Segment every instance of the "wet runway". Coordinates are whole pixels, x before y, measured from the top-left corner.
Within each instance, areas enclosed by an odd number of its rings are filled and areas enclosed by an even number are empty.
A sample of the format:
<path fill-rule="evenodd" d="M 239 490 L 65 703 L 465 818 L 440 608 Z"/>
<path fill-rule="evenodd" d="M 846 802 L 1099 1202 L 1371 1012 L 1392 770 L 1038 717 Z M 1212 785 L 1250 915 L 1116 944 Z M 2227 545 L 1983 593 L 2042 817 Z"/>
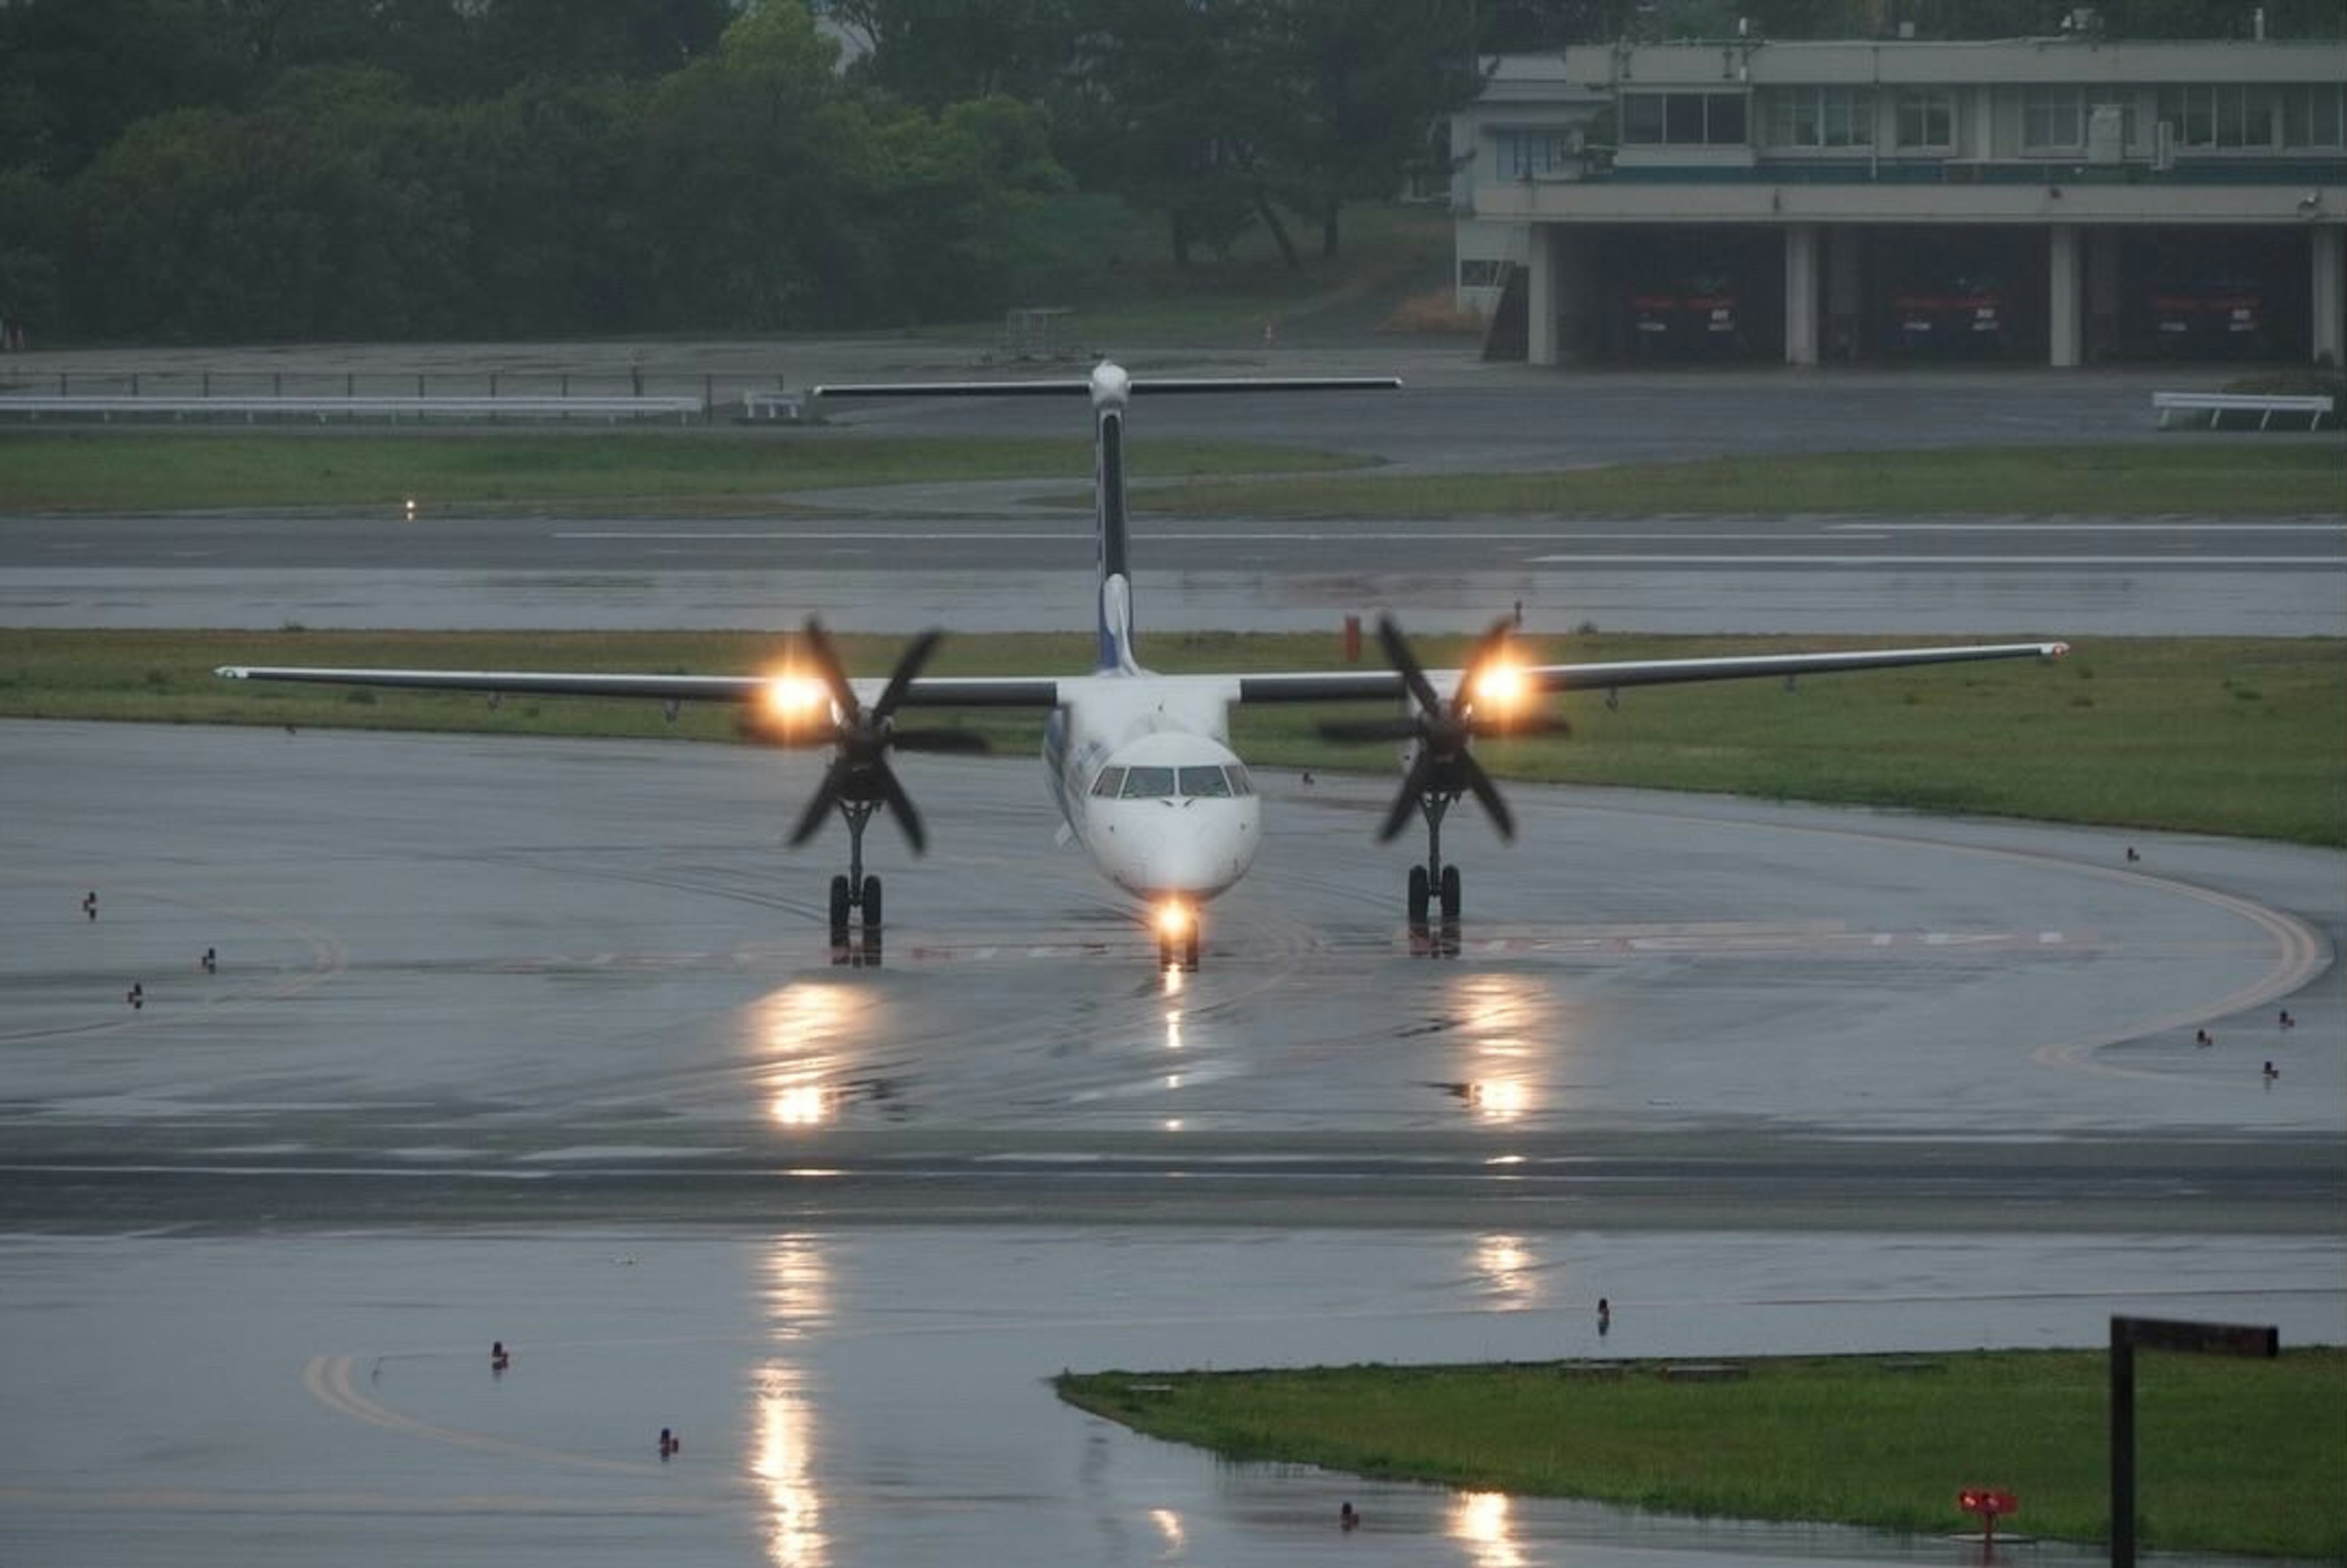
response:
<path fill-rule="evenodd" d="M 1457 959 L 1415 956 L 1398 917 L 1402 856 L 1370 844 L 1376 785 L 1274 777 L 1256 874 L 1214 909 L 1204 969 L 1169 989 L 1143 936 L 1074 856 L 1056 853 L 1031 764 L 905 764 L 938 841 L 922 863 L 879 846 L 895 922 L 878 968 L 834 965 L 816 900 L 836 835 L 795 856 L 775 846 L 814 772 L 809 760 L 684 745 L 0 724 L 0 1404 L 40 1414 L 0 1429 L 0 1560 L 237 1563 L 503 1556 L 527 1561 L 1286 1563 L 1339 1549 L 1374 1563 L 1700 1564 L 1739 1554 L 1948 1562 L 1942 1543 L 1708 1525 L 1218 1466 L 1062 1409 L 1040 1381 L 1060 1368 L 2097 1343 L 2112 1310 L 2277 1322 L 2291 1343 L 2341 1337 L 2347 1027 L 2331 960 L 2346 911 L 2341 856 L 2262 846 L 2116 835 L 1613 792 L 1511 791 L 1525 829 L 1515 854 L 1461 833 L 1470 914 Z M 1349 1498 L 1373 1523 L 1340 1542 L 1330 1521 Z M 488 1339 L 517 1347 L 516 1369 L 490 1378 Z M 686 1435 L 678 1462 L 651 1453 L 660 1426 Z"/>
<path fill-rule="evenodd" d="M 2347 518 L 1717 518 L 1280 521 L 1151 518 L 1143 487 L 1133 551 L 1143 629 L 1316 630 L 1389 608 L 1422 630 L 1468 630 L 1521 600 L 1532 629 L 1960 635 L 2347 635 Z M 876 632 L 1026 630 L 1088 621 L 1092 550 L 1081 471 L 1063 480 L 905 486 L 791 497 L 789 513 L 633 518 L 623 508 L 517 517 L 423 499 L 419 516 L 224 512 L 127 518 L 25 518 L 0 532 L 0 624 L 41 627 L 789 628 L 815 610 Z M 1401 393 L 1280 397 L 1273 424 L 1260 397 L 1138 399 L 1133 440 L 1261 439 L 1362 455 L 1407 474 L 1498 471 L 1739 454 L 1978 445 L 2336 439 L 2157 432 L 2147 397 L 2179 373 L 1553 372 L 1481 364 L 1458 350 L 1383 345 L 1205 357 L 1135 356 L 1136 373 L 1402 374 Z M 903 436 L 1081 438 L 1081 405 L 1046 398 L 836 405 L 828 431 L 880 444 Z M 987 373 L 931 344 L 794 344 L 791 383 Z M 527 374 L 528 355 L 484 350 L 438 375 Z M 709 351 L 716 378 L 751 376 L 754 355 Z M 741 438 L 790 442 L 804 431 L 738 430 Z M 559 349 L 548 361 L 592 366 L 590 350 Z M 302 363 L 341 365 L 334 350 L 312 350 Z"/>

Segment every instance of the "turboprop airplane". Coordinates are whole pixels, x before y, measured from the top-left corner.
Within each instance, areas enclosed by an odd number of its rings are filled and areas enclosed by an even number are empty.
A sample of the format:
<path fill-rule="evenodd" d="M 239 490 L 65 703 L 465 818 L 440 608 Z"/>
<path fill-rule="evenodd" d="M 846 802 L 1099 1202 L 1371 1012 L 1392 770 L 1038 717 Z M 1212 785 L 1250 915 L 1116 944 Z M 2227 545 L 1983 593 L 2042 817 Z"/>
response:
<path fill-rule="evenodd" d="M 1128 550 L 1124 422 L 1133 395 L 1369 390 L 1400 385 L 1390 378 L 1138 378 L 1104 361 L 1084 380 L 846 384 L 815 388 L 817 398 L 1088 395 L 1093 412 L 1098 660 L 1090 673 L 999 678 L 923 676 L 941 633 L 931 630 L 908 645 L 886 680 L 849 679 L 820 622 L 810 617 L 797 661 L 777 671 L 736 676 L 221 666 L 220 678 L 513 693 L 647 698 L 669 704 L 712 700 L 741 705 L 749 730 L 778 745 L 830 747 L 829 764 L 788 842 L 805 844 L 835 811 L 849 831 L 849 868 L 830 879 L 828 916 L 835 948 L 857 926 L 875 941 L 882 927 L 882 879 L 864 870 L 863 838 L 871 816 L 887 809 L 918 855 L 927 847 L 926 825 L 888 762 L 891 751 L 983 752 L 983 740 L 962 731 L 900 726 L 904 710 L 1022 709 L 1047 714 L 1041 760 L 1069 840 L 1081 846 L 1103 876 L 1153 909 L 1161 967 L 1198 968 L 1202 907 L 1245 876 L 1262 844 L 1262 799 L 1228 739 L 1228 712 L 1235 704 L 1400 702 L 1399 715 L 1323 725 L 1331 739 L 1403 741 L 1404 777 L 1378 836 L 1389 842 L 1416 812 L 1426 828 L 1426 858 L 1409 870 L 1405 910 L 1414 931 L 1436 911 L 1447 928 L 1461 915 L 1461 876 L 1441 855 L 1440 828 L 1449 807 L 1472 794 L 1504 839 L 1514 835 L 1512 813 L 1471 748 L 1477 737 L 1562 731 L 1537 701 L 1547 693 L 1866 670 L 2064 654 L 2065 643 L 2042 642 L 1567 664 L 1523 664 L 1511 655 L 1509 621 L 1494 624 L 1459 670 L 1425 670 L 1390 615 L 1377 629 L 1389 670 L 1200 675 L 1153 673 L 1139 662 Z"/>

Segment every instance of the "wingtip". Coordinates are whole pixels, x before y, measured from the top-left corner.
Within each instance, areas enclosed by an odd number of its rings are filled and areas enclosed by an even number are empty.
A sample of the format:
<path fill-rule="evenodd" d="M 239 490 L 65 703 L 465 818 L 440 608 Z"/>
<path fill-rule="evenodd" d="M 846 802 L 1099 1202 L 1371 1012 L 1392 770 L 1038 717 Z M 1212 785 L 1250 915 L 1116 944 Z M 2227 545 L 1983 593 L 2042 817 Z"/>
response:
<path fill-rule="evenodd" d="M 2046 645 L 2044 651 L 2045 656 L 2056 659 L 2065 657 L 2070 651 L 2070 644 L 2065 641 L 2056 641 Z"/>
<path fill-rule="evenodd" d="M 244 680 L 249 678 L 248 667 L 230 665 L 215 667 L 213 673 L 216 678 L 227 680 Z"/>

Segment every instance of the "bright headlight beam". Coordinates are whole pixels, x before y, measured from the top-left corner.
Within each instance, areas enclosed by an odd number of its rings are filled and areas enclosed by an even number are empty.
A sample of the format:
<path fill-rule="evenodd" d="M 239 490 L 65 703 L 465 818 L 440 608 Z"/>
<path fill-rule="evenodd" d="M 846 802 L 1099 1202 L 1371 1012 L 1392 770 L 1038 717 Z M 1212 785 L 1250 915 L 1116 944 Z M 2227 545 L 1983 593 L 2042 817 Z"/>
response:
<path fill-rule="evenodd" d="M 1508 712 L 1520 707 L 1529 695 L 1529 688 L 1522 668 L 1511 662 L 1494 661 L 1479 671 L 1474 678 L 1472 698 L 1476 705 Z"/>
<path fill-rule="evenodd" d="M 766 682 L 764 696 L 766 706 L 772 715 L 787 723 L 804 722 L 820 714 L 829 696 L 822 682 L 811 677 L 785 671 L 771 675 Z"/>

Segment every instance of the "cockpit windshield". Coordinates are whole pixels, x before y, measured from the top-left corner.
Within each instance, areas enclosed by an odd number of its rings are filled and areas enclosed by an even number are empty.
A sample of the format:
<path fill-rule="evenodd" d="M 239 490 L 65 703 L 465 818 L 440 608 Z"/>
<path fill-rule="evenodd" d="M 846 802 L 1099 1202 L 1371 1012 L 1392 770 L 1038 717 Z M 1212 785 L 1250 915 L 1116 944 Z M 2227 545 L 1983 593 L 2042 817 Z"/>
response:
<path fill-rule="evenodd" d="M 1170 798 L 1175 794 L 1176 769 L 1166 766 L 1133 766 L 1127 773 L 1121 794 L 1125 799 L 1146 798 Z"/>
<path fill-rule="evenodd" d="M 1230 798 L 1253 794 L 1253 785 L 1245 769 L 1239 765 L 1197 764 L 1179 766 L 1105 767 L 1093 782 L 1093 795 L 1125 799 Z"/>
<path fill-rule="evenodd" d="M 1181 766 L 1178 770 L 1179 792 L 1185 797 L 1228 798 L 1233 793 L 1222 767 L 1218 765 Z"/>

